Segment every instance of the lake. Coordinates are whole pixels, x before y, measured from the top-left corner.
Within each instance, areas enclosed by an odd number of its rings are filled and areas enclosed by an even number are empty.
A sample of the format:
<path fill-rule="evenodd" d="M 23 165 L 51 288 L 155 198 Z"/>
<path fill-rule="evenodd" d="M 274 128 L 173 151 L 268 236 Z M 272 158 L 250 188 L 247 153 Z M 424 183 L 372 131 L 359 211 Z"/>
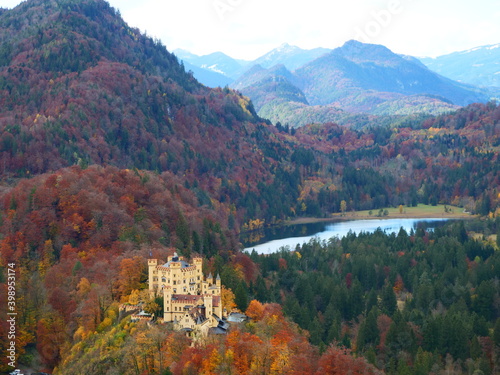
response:
<path fill-rule="evenodd" d="M 427 228 L 434 228 L 443 224 L 450 219 L 442 218 L 422 218 L 416 219 L 406 218 L 404 219 L 382 219 L 354 220 L 291 225 L 282 227 L 270 228 L 264 230 L 264 234 L 260 237 L 259 242 L 254 244 L 250 242 L 250 235 L 242 238 L 242 242 L 245 247 L 244 251 L 251 252 L 254 248 L 257 253 L 264 254 L 270 254 L 278 251 L 283 247 L 287 246 L 291 249 L 295 248 L 297 244 L 301 244 L 309 242 L 312 238 L 316 238 L 320 240 L 327 240 L 333 237 L 337 237 L 341 238 L 351 231 L 357 234 L 362 232 L 369 233 L 373 232 L 379 228 L 386 233 L 397 233 L 402 228 L 409 232 L 421 225 Z"/>

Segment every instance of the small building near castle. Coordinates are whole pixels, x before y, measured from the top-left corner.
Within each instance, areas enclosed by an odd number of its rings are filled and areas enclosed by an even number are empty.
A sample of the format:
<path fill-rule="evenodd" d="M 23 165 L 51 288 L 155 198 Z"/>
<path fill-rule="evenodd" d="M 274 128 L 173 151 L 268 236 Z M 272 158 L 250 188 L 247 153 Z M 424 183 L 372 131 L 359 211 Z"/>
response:
<path fill-rule="evenodd" d="M 202 258 L 196 257 L 192 259 L 193 265 L 187 262 L 176 253 L 168 257 L 168 261 L 164 264 L 159 265 L 157 259 L 148 259 L 149 289 L 154 296 L 164 296 L 164 322 L 173 322 L 175 330 L 183 330 L 189 333 L 198 333 L 207 336 L 211 328 L 222 326 L 223 311 L 221 295 L 221 281 L 219 275 L 214 279 L 211 274 L 205 278 L 202 272 Z"/>

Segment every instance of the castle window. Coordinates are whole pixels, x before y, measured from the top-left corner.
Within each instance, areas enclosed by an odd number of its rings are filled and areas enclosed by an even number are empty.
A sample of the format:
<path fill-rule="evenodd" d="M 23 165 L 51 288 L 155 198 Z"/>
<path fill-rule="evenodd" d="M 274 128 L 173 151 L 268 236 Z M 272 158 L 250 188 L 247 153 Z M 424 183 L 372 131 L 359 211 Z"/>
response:
<path fill-rule="evenodd" d="M 162 277 L 162 282 L 166 282 L 166 278 L 164 277 Z"/>
<path fill-rule="evenodd" d="M 158 277 L 153 277 L 153 281 L 158 281 Z"/>
<path fill-rule="evenodd" d="M 174 280 L 173 283 L 173 285 L 176 285 L 176 280 Z"/>

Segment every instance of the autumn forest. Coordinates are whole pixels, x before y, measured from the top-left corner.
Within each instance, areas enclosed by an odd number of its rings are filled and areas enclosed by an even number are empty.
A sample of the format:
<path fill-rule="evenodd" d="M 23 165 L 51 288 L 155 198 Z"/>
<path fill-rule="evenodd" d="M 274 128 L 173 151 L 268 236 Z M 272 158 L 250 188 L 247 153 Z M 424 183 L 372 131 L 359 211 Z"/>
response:
<path fill-rule="evenodd" d="M 0 354 L 0 372 L 13 370 L 5 354 L 9 348 L 7 315 L 8 269 L 16 265 L 16 363 L 55 374 L 305 374 L 449 374 L 492 375 L 500 373 L 500 107 L 496 102 L 476 103 L 439 116 L 411 115 L 389 118 L 356 116 L 351 124 L 317 123 L 296 127 L 259 118 L 249 97 L 227 87 L 212 89 L 203 85 L 158 41 L 127 25 L 116 10 L 103 0 L 28 0 L 12 10 L 0 9 Z M 232 325 L 227 334 L 194 340 L 167 324 L 136 322 L 120 306 L 141 303 L 146 312 L 162 316 L 163 300 L 148 293 L 147 258 L 165 259 L 176 252 L 187 258 L 202 256 L 204 272 L 222 276 L 225 309 L 246 313 L 247 322 Z M 328 218 L 334 214 L 399 207 L 414 207 L 420 204 L 451 207 L 471 214 L 469 220 L 452 220 L 440 229 L 352 234 L 327 241 L 314 241 L 269 255 L 241 251 L 240 233 L 257 233 L 264 227 L 279 228 L 295 217 Z"/>

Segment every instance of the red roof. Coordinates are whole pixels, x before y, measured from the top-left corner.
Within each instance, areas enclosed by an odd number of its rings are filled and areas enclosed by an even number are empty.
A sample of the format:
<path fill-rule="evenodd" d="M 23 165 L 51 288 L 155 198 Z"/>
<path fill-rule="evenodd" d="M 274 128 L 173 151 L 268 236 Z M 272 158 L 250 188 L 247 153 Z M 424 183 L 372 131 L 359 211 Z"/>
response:
<path fill-rule="evenodd" d="M 174 300 L 185 303 L 191 303 L 193 304 L 201 298 L 203 296 L 197 295 L 187 295 L 177 294 L 173 294 L 172 296 L 172 300 Z"/>

